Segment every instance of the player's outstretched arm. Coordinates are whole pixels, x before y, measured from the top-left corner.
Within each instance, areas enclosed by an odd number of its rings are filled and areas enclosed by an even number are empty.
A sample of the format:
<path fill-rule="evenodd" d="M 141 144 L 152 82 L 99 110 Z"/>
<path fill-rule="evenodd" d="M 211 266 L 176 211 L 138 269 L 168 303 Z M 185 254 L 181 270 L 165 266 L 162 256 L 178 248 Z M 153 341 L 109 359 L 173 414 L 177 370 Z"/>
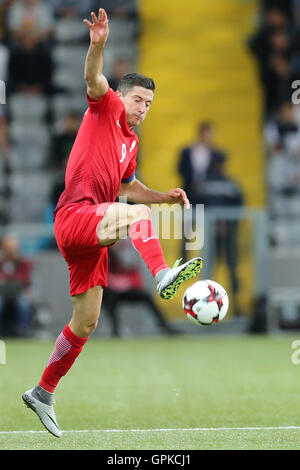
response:
<path fill-rule="evenodd" d="M 92 23 L 86 19 L 82 20 L 88 27 L 90 31 L 90 45 L 85 62 L 84 77 L 87 84 L 87 94 L 93 99 L 98 100 L 108 91 L 109 85 L 102 73 L 103 69 L 103 52 L 109 33 L 108 20 L 107 15 L 104 9 L 99 8 L 98 18 L 94 12 L 91 13 Z"/>
<path fill-rule="evenodd" d="M 190 209 L 190 203 L 184 190 L 180 188 L 171 189 L 167 193 L 163 193 L 148 188 L 142 183 L 138 179 L 134 179 L 131 183 L 123 183 L 120 189 L 119 196 L 127 197 L 128 201 L 139 203 L 166 203 L 171 204 L 178 203 L 182 203 L 186 209 Z"/>

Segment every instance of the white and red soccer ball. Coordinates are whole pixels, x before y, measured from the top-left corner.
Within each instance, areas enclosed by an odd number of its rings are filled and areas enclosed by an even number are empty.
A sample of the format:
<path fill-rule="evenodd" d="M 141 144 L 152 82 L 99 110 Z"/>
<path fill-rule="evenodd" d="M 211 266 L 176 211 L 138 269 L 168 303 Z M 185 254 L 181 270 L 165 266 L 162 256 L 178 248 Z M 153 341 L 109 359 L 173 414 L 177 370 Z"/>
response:
<path fill-rule="evenodd" d="M 192 286 L 187 288 L 183 296 L 182 305 L 186 316 L 189 320 L 198 325 L 207 326 L 217 323 L 224 319 L 228 310 L 229 302 L 227 293 L 223 287 L 215 281 L 207 280 L 196 281 Z"/>

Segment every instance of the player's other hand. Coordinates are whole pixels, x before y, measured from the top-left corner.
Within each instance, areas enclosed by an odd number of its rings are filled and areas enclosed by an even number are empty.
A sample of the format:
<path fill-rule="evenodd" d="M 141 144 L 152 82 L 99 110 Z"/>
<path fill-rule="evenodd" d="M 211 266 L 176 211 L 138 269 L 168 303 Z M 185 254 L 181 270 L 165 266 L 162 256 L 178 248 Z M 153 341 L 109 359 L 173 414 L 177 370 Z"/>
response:
<path fill-rule="evenodd" d="M 170 189 L 166 194 L 166 202 L 172 204 L 180 202 L 183 202 L 185 210 L 190 208 L 190 203 L 184 190 L 180 188 Z"/>
<path fill-rule="evenodd" d="M 91 44 L 96 45 L 105 45 L 109 33 L 108 20 L 107 14 L 103 8 L 99 8 L 98 18 L 94 12 L 91 12 L 92 23 L 86 19 L 82 21 L 89 27 L 90 31 L 90 36 Z"/>

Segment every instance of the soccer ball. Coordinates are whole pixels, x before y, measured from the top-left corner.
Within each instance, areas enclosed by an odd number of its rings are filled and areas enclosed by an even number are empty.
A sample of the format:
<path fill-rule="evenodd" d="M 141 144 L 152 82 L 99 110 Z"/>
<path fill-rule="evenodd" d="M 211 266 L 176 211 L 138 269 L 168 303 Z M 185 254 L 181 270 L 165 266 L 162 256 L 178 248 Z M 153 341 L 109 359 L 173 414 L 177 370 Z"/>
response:
<path fill-rule="evenodd" d="M 187 288 L 184 294 L 182 302 L 183 308 L 186 316 L 189 320 L 198 325 L 207 326 L 220 322 L 225 316 L 227 312 L 229 304 L 228 296 L 225 290 L 221 285 L 214 281 L 208 280 L 203 280 L 196 282 L 191 286 Z"/>

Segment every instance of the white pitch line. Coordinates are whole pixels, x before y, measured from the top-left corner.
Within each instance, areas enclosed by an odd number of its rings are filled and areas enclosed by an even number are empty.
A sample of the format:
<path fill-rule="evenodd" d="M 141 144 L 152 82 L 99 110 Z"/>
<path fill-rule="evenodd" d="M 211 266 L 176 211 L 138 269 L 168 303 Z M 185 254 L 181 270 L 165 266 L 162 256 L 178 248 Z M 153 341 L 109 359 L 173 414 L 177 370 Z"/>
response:
<path fill-rule="evenodd" d="M 140 433 L 163 432 L 197 432 L 220 431 L 256 431 L 279 430 L 300 430 L 300 426 L 266 426 L 264 427 L 230 427 L 208 428 L 172 428 L 150 429 L 112 429 L 76 430 L 67 430 L 63 431 L 63 434 L 72 433 Z M 38 431 L 34 430 L 18 430 L 14 431 L 0 431 L 0 435 L 19 434 L 34 434 L 47 433 L 47 431 L 41 430 Z"/>

